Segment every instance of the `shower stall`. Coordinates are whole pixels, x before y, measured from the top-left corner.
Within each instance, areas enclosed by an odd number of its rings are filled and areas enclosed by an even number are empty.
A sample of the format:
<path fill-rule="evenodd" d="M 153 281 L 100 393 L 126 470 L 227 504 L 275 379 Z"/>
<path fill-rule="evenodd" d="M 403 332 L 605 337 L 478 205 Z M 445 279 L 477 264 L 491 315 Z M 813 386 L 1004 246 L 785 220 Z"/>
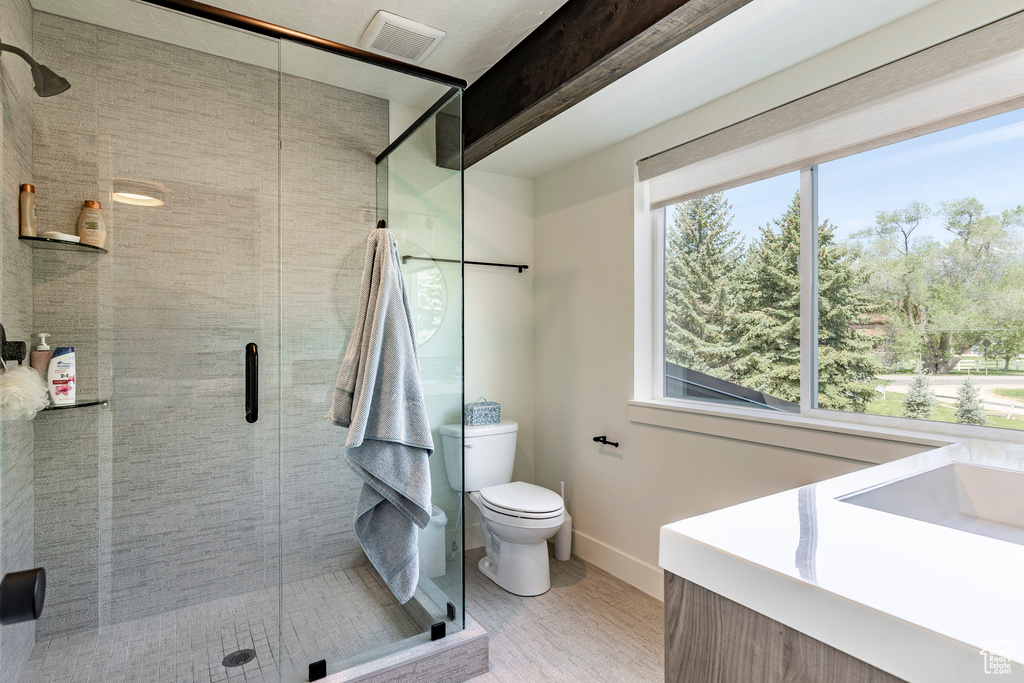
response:
<path fill-rule="evenodd" d="M 8 339 L 31 341 L 46 332 L 52 346 L 75 347 L 77 402 L 42 410 L 33 420 L 0 422 L 0 570 L 5 573 L 43 566 L 48 580 L 45 607 L 40 619 L 0 627 L 1 683 L 48 681 L 307 681 L 347 671 L 338 680 L 373 674 L 375 661 L 393 668 L 407 652 L 427 657 L 437 638 L 457 638 L 464 629 L 462 495 L 449 486 L 438 428 L 461 420 L 463 399 L 463 292 L 462 81 L 184 0 L 47 0 L 1 0 L 0 39 L 27 52 L 72 84 L 68 91 L 43 99 L 35 95 L 31 69 L 10 55 L 0 60 L 2 209 L 0 317 Z M 344 462 L 345 431 L 325 420 L 357 307 L 367 238 L 382 219 L 398 240 L 415 328 L 425 398 L 435 446 L 430 462 L 434 511 L 427 529 L 420 532 L 420 582 L 414 598 L 401 605 L 368 561 L 354 533 L 353 516 L 362 481 Z M 35 185 L 38 230 L 72 233 L 84 201 L 99 201 L 108 232 L 102 249 L 52 238 L 19 236 L 17 191 L 22 182 Z"/>

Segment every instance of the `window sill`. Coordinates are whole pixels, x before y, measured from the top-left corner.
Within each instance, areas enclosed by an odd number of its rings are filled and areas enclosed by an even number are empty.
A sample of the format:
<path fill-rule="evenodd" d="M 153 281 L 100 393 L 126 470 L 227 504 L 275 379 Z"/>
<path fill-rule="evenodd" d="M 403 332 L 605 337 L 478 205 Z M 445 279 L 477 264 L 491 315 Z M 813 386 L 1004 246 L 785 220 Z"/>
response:
<path fill-rule="evenodd" d="M 628 419 L 634 423 L 778 447 L 870 464 L 880 464 L 911 455 L 933 447 L 939 447 L 974 438 L 1024 444 L 1024 434 L 1001 429 L 927 422 L 927 430 L 913 430 L 895 426 L 892 422 L 902 423 L 904 419 L 859 415 L 842 419 L 837 413 L 816 410 L 804 415 L 782 414 L 766 414 L 762 410 L 725 406 L 710 406 L 702 402 L 681 400 L 630 400 L 628 404 Z"/>

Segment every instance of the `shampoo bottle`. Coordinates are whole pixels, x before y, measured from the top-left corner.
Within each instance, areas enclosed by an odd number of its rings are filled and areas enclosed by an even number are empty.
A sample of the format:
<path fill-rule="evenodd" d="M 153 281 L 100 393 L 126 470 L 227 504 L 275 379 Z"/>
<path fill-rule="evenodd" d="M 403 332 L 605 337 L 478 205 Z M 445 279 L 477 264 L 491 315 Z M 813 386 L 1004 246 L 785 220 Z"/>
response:
<path fill-rule="evenodd" d="M 56 405 L 66 405 L 75 403 L 75 359 L 73 347 L 57 347 L 54 351 L 49 363 L 47 381 L 52 402 Z"/>
<path fill-rule="evenodd" d="M 106 237 L 106 226 L 101 210 L 100 201 L 85 201 L 77 222 L 77 230 L 81 243 L 103 248 Z"/>
<path fill-rule="evenodd" d="M 41 377 L 46 378 L 46 374 L 47 366 L 53 353 L 49 345 L 46 344 L 47 332 L 36 335 L 41 339 L 35 350 L 30 353 L 29 365 L 39 373 Z"/>
<path fill-rule="evenodd" d="M 20 187 L 20 235 L 24 237 L 37 237 L 35 206 L 36 198 L 34 185 L 28 184 L 22 184 Z"/>

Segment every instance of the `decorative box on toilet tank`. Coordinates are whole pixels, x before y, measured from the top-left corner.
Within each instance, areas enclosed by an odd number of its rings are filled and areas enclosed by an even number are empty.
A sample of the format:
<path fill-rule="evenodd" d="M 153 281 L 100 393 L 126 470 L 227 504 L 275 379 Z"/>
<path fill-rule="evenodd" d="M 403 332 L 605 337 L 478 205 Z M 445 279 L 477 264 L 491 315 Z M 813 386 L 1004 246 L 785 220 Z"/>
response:
<path fill-rule="evenodd" d="M 488 401 L 483 397 L 475 402 L 465 404 L 464 409 L 464 424 L 470 426 L 475 426 L 493 424 L 498 424 L 501 420 L 501 413 L 500 404 L 492 401 Z"/>

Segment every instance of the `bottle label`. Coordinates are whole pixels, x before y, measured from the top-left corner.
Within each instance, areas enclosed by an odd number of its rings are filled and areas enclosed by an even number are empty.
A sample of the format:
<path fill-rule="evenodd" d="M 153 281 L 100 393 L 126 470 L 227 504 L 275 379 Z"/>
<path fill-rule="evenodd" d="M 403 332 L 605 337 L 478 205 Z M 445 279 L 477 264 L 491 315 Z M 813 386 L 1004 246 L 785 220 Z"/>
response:
<path fill-rule="evenodd" d="M 70 349 L 66 350 L 62 347 L 52 358 L 50 362 L 50 372 L 51 376 L 50 381 L 53 387 L 54 401 L 61 397 L 69 400 L 75 385 L 75 379 L 74 361 L 64 357 L 71 354 Z"/>
<path fill-rule="evenodd" d="M 72 388 L 74 387 L 75 379 L 75 375 L 65 375 L 63 380 L 55 377 L 52 381 L 55 396 L 69 396 Z"/>
<path fill-rule="evenodd" d="M 99 229 L 99 225 L 97 221 L 91 220 L 92 221 L 87 221 L 83 223 L 86 230 L 92 232 L 97 232 Z"/>

